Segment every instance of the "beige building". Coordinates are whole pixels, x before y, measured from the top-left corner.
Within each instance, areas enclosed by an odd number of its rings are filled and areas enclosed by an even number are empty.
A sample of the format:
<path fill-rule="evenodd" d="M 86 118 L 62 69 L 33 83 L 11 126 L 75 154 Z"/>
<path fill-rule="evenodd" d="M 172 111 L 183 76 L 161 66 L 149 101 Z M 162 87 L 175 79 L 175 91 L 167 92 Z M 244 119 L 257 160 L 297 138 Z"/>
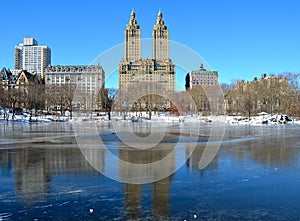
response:
<path fill-rule="evenodd" d="M 262 74 L 260 78 L 254 77 L 253 81 L 238 80 L 235 87 L 229 90 L 225 94 L 225 106 L 226 110 L 229 114 L 249 116 L 250 115 L 256 115 L 261 112 L 266 112 L 271 114 L 276 113 L 285 113 L 288 107 L 292 105 L 293 101 L 289 90 L 290 86 L 287 78 L 283 76 L 267 76 L 267 74 Z M 295 101 L 298 103 L 298 100 Z"/>
<path fill-rule="evenodd" d="M 138 92 L 134 89 L 141 87 L 141 85 L 151 85 L 151 91 L 156 94 L 163 95 L 169 94 L 173 95 L 175 91 L 175 66 L 169 57 L 168 38 L 168 32 L 167 27 L 164 23 L 161 12 L 159 12 L 156 24 L 154 26 L 152 34 L 152 58 L 141 58 L 141 31 L 136 19 L 134 10 L 132 11 L 129 23 L 126 25 L 125 34 L 125 39 L 124 56 L 119 65 L 119 90 L 128 95 L 132 91 Z"/>
<path fill-rule="evenodd" d="M 58 89 L 66 89 L 65 93 L 70 95 L 70 96 L 74 97 L 73 104 L 76 108 L 83 110 L 93 110 L 99 108 L 99 95 L 100 89 L 104 89 L 105 74 L 103 69 L 101 65 L 87 65 L 83 66 L 48 66 L 45 72 L 45 83 L 47 91 L 51 90 L 53 93 L 57 93 L 61 90 Z"/>

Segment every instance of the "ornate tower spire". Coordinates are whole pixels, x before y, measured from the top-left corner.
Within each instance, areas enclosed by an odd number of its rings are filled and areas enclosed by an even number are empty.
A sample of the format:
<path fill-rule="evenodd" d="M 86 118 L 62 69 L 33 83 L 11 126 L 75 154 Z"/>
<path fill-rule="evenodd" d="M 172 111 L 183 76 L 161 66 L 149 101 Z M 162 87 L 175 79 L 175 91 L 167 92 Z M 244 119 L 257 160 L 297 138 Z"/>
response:
<path fill-rule="evenodd" d="M 133 24 L 137 24 L 135 17 L 135 13 L 133 8 L 131 12 L 130 22 L 128 23 Z"/>
<path fill-rule="evenodd" d="M 124 59 L 128 61 L 131 61 L 140 59 L 140 42 L 141 32 L 140 27 L 137 23 L 136 16 L 135 18 L 135 13 L 134 9 L 132 9 L 130 18 L 129 22 L 126 26 L 125 31 L 125 41 L 124 55 Z"/>
<path fill-rule="evenodd" d="M 168 48 L 168 32 L 167 27 L 164 23 L 163 16 L 161 10 L 159 10 L 157 20 L 152 32 L 152 40 L 153 46 L 152 44 L 153 50 L 152 49 L 153 57 L 153 58 L 159 60 L 165 60 L 169 59 Z"/>
<path fill-rule="evenodd" d="M 162 17 L 162 13 L 160 9 L 159 8 L 158 16 L 156 24 L 163 25 L 164 25 L 164 21 Z"/>

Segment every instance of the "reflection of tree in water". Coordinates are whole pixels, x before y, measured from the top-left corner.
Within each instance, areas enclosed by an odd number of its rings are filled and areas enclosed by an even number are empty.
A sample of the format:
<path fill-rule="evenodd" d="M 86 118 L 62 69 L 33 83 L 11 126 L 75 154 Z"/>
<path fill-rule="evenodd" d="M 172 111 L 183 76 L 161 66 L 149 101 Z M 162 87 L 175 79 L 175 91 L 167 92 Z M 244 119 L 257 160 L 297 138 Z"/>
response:
<path fill-rule="evenodd" d="M 35 203 L 35 202 L 43 200 L 50 187 L 51 175 L 45 159 L 45 149 L 40 149 L 25 148 L 21 149 L 17 149 L 15 159 L 16 157 L 15 164 L 15 179 L 16 191 L 19 196 L 21 196 L 22 201 L 26 204 L 30 205 Z"/>
<path fill-rule="evenodd" d="M 289 166 L 294 165 L 298 157 L 299 151 L 298 149 L 293 147 L 293 144 L 295 144 L 297 138 L 281 132 L 275 129 L 276 133 L 269 131 L 260 132 L 264 134 L 257 139 L 242 142 L 238 142 L 233 145 L 236 148 L 240 149 L 242 151 L 236 151 L 232 152 L 238 159 L 243 160 L 249 157 L 255 161 L 272 166 Z"/>
<path fill-rule="evenodd" d="M 255 161 L 259 161 L 260 163 L 267 164 L 271 166 L 288 166 L 293 165 L 296 161 L 298 157 L 299 150 L 296 148 L 291 147 L 291 142 L 292 140 L 287 137 L 285 137 L 281 134 L 278 135 L 264 136 L 262 140 L 261 140 L 257 143 L 250 146 L 248 150 L 251 155 L 251 156 Z"/>
<path fill-rule="evenodd" d="M 143 123 L 135 123 L 131 125 L 132 132 L 136 135 L 140 137 L 146 137 L 150 135 L 151 133 L 151 124 L 147 122 Z"/>

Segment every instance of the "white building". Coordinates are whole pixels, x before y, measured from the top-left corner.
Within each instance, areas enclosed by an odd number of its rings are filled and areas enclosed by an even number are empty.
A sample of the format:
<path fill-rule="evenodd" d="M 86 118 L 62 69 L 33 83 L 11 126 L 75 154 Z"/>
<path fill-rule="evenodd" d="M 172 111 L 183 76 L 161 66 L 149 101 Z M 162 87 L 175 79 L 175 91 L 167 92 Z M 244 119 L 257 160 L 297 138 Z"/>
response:
<path fill-rule="evenodd" d="M 38 46 L 38 42 L 33 38 L 24 38 L 23 41 L 19 46 L 15 46 L 15 69 L 21 69 L 26 70 L 31 73 L 36 73 L 39 77 L 43 78 L 45 68 L 49 65 L 51 64 L 51 49 L 47 46 Z"/>

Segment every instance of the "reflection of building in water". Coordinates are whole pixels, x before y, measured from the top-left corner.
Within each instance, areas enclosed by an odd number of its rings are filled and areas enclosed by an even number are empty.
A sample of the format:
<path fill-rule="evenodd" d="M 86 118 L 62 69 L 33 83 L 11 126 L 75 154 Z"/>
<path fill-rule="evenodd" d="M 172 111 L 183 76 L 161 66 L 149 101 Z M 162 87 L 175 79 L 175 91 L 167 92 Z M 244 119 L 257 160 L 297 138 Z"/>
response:
<path fill-rule="evenodd" d="M 158 218 L 159 219 L 161 217 L 168 216 L 169 212 L 169 191 L 170 177 L 168 177 L 164 179 L 153 183 L 153 212 L 157 219 Z"/>
<path fill-rule="evenodd" d="M 199 163 L 203 155 L 206 144 L 206 142 L 202 142 L 204 143 L 198 143 L 196 147 L 195 148 L 191 146 L 191 147 L 187 145 L 186 150 L 186 159 L 187 159 L 186 163 L 188 167 L 192 170 L 197 169 L 195 170 L 199 169 Z M 217 169 L 219 165 L 218 162 L 218 154 L 217 154 L 208 166 L 211 168 L 215 168 Z"/>
<path fill-rule="evenodd" d="M 148 179 L 154 180 L 158 180 L 162 178 L 166 177 L 174 172 L 174 145 L 168 144 L 164 146 L 160 143 L 159 147 L 155 147 L 150 149 L 135 149 L 127 147 L 119 147 L 119 153 L 120 161 L 119 166 L 120 178 L 122 182 L 128 182 L 142 183 L 145 181 L 149 181 Z"/>
<path fill-rule="evenodd" d="M 167 217 L 169 213 L 169 189 L 171 176 L 170 176 L 162 180 L 158 181 L 152 183 L 153 192 L 152 193 L 152 203 L 153 201 L 152 207 L 154 216 L 159 220 L 163 217 Z M 141 212 L 142 206 L 141 192 L 142 184 L 133 184 L 125 183 L 124 191 L 125 197 L 125 204 L 127 215 L 127 219 L 131 220 L 135 220 L 143 217 Z"/>
<path fill-rule="evenodd" d="M 66 173 L 79 174 L 91 174 L 98 173 L 83 156 L 79 148 L 64 148 L 60 149 L 48 149 L 47 152 L 46 159 L 49 164 L 50 169 L 52 174 L 62 174 Z M 97 169 L 102 168 L 101 172 L 104 167 L 104 149 L 88 149 L 88 148 L 84 150 L 86 156 L 89 156 L 89 160 L 98 165 Z"/>
<path fill-rule="evenodd" d="M 13 155 L 11 150 L 1 150 L 0 153 L 0 170 L 2 174 L 5 174 L 12 170 L 13 159 Z"/>
<path fill-rule="evenodd" d="M 23 149 L 16 149 L 15 172 L 15 180 L 16 190 L 17 194 L 21 196 L 22 200 L 27 204 L 32 204 L 39 200 L 43 198 L 48 191 L 50 185 L 51 175 L 45 159 L 45 149 L 35 149 L 25 148 Z"/>
<path fill-rule="evenodd" d="M 140 218 L 142 217 L 141 210 L 141 185 L 139 184 L 131 184 L 125 183 L 125 191 L 124 189 L 125 195 L 125 205 L 127 213 L 127 219 L 131 220 L 135 220 Z"/>
<path fill-rule="evenodd" d="M 74 174 L 99 174 L 84 158 L 79 148 L 62 148 L 58 149 L 28 148 L 23 148 L 21 149 L 16 149 L 15 160 L 15 171 L 16 192 L 26 204 L 32 204 L 38 201 L 40 201 L 42 196 L 46 196 L 51 183 L 51 176 L 69 173 Z M 100 166 L 97 168 L 104 168 L 104 150 L 92 149 L 85 149 L 86 153 L 88 152 L 90 156 L 93 156 L 92 162 Z"/>
<path fill-rule="evenodd" d="M 136 219 L 140 218 L 141 198 L 141 184 L 128 184 L 129 181 L 139 183 L 147 181 L 158 180 L 152 184 L 153 192 L 152 196 L 153 198 L 153 213 L 158 218 L 167 216 L 169 212 L 169 189 L 171 174 L 173 174 L 175 165 L 173 148 L 169 143 L 168 147 L 164 146 L 153 148 L 149 150 L 140 150 L 128 148 L 119 148 L 119 153 L 120 161 L 119 168 L 121 180 L 126 183 L 125 186 L 125 201 L 128 219 Z M 153 162 L 157 162 L 157 166 L 150 166 Z M 163 177 L 165 179 L 159 180 Z"/>

